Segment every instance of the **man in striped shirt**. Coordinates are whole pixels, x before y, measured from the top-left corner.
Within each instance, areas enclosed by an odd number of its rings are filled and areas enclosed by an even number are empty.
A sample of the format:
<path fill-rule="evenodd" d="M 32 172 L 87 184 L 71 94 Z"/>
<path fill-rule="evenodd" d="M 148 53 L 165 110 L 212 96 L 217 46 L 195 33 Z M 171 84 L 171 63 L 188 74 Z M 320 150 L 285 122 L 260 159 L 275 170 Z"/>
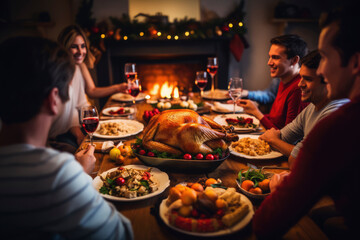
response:
<path fill-rule="evenodd" d="M 113 205 L 106 202 L 93 187 L 91 177 L 85 173 L 83 168 L 75 159 L 73 155 L 56 151 L 45 147 L 49 129 L 52 123 L 61 112 L 64 103 L 68 98 L 68 86 L 74 72 L 74 66 L 68 52 L 53 41 L 32 37 L 16 37 L 5 41 L 0 46 L 0 71 L 2 75 L 0 79 L 0 117 L 2 121 L 2 128 L 0 132 L 0 237 L 6 239 L 130 239 L 134 238 L 130 222 L 115 209 Z M 93 149 L 89 148 L 89 154 L 82 155 L 83 161 L 90 161 Z"/>

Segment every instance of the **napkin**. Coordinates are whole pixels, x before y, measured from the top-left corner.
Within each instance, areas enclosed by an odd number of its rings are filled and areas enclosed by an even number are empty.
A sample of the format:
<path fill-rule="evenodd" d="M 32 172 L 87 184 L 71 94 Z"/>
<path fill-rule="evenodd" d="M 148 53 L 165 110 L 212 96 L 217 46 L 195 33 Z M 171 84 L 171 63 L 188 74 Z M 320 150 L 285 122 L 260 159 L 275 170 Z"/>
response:
<path fill-rule="evenodd" d="M 233 104 L 226 104 L 218 102 L 214 102 L 214 106 L 213 109 L 214 111 L 223 112 L 233 112 L 233 106 L 234 108 Z M 242 112 L 243 110 L 243 108 L 239 106 L 236 105 L 235 107 L 235 111 L 238 112 Z"/>
<path fill-rule="evenodd" d="M 110 151 L 115 146 L 113 141 L 107 141 L 103 142 L 93 142 L 93 145 L 95 145 L 95 152 L 101 152 L 105 153 Z M 87 148 L 90 143 L 88 142 L 86 143 L 84 143 L 81 147 L 81 149 L 87 149 Z"/>

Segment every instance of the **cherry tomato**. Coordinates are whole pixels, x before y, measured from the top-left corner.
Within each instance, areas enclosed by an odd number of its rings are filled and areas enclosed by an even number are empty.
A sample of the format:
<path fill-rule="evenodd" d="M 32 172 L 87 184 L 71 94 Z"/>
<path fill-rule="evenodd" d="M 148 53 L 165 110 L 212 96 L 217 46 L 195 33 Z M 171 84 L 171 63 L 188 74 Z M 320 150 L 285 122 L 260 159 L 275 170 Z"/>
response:
<path fill-rule="evenodd" d="M 143 180 L 149 180 L 149 179 L 151 176 L 149 172 L 144 172 L 143 176 L 142 177 Z"/>
<path fill-rule="evenodd" d="M 224 210 L 222 209 L 218 209 L 216 213 L 217 216 L 222 217 L 224 214 Z"/>
<path fill-rule="evenodd" d="M 199 153 L 196 155 L 196 159 L 200 160 L 204 158 L 203 154 Z"/>
<path fill-rule="evenodd" d="M 152 157 L 156 156 L 155 155 L 153 152 L 149 152 L 148 151 L 147 156 Z"/>
<path fill-rule="evenodd" d="M 191 216 L 195 218 L 198 218 L 199 216 L 199 211 L 198 213 L 197 209 L 193 208 L 193 210 L 191 212 Z"/>
<path fill-rule="evenodd" d="M 184 154 L 183 158 L 187 160 L 191 160 L 192 158 L 193 157 L 189 154 Z"/>
<path fill-rule="evenodd" d="M 214 160 L 214 155 L 212 154 L 207 154 L 206 156 L 206 160 Z"/>
<path fill-rule="evenodd" d="M 146 151 L 142 149 L 139 151 L 140 156 L 141 155 L 145 155 Z"/>
<path fill-rule="evenodd" d="M 115 181 L 117 185 L 121 186 L 125 184 L 125 179 L 121 177 L 120 177 L 115 180 Z"/>

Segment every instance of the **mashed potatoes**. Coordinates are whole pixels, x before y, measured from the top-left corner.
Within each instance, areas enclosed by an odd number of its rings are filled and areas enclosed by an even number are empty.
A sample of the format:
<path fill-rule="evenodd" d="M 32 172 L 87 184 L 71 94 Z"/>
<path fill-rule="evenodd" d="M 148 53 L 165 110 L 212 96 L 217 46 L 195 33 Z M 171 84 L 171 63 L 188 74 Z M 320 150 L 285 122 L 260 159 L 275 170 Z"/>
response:
<path fill-rule="evenodd" d="M 269 144 L 263 140 L 259 139 L 254 139 L 247 137 L 243 138 L 236 142 L 232 143 L 232 146 L 237 152 L 252 156 L 260 156 L 268 154 L 272 151 Z"/>

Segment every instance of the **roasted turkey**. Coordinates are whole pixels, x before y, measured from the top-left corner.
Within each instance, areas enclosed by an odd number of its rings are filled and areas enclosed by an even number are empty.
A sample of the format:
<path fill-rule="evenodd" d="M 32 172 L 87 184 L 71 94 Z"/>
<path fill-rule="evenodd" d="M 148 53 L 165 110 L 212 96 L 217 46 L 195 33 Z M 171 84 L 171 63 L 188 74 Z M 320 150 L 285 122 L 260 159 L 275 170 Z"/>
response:
<path fill-rule="evenodd" d="M 238 140 L 238 136 L 227 131 L 231 132 L 209 118 L 202 117 L 194 111 L 183 109 L 178 109 L 176 110 L 167 110 L 152 117 L 147 127 L 145 128 L 142 142 L 144 147 L 149 150 L 156 150 L 160 152 L 165 152 L 177 155 L 184 153 L 188 153 L 192 154 L 201 153 L 205 154 L 213 152 L 216 148 L 220 148 L 224 151 L 227 149 L 230 142 Z"/>

